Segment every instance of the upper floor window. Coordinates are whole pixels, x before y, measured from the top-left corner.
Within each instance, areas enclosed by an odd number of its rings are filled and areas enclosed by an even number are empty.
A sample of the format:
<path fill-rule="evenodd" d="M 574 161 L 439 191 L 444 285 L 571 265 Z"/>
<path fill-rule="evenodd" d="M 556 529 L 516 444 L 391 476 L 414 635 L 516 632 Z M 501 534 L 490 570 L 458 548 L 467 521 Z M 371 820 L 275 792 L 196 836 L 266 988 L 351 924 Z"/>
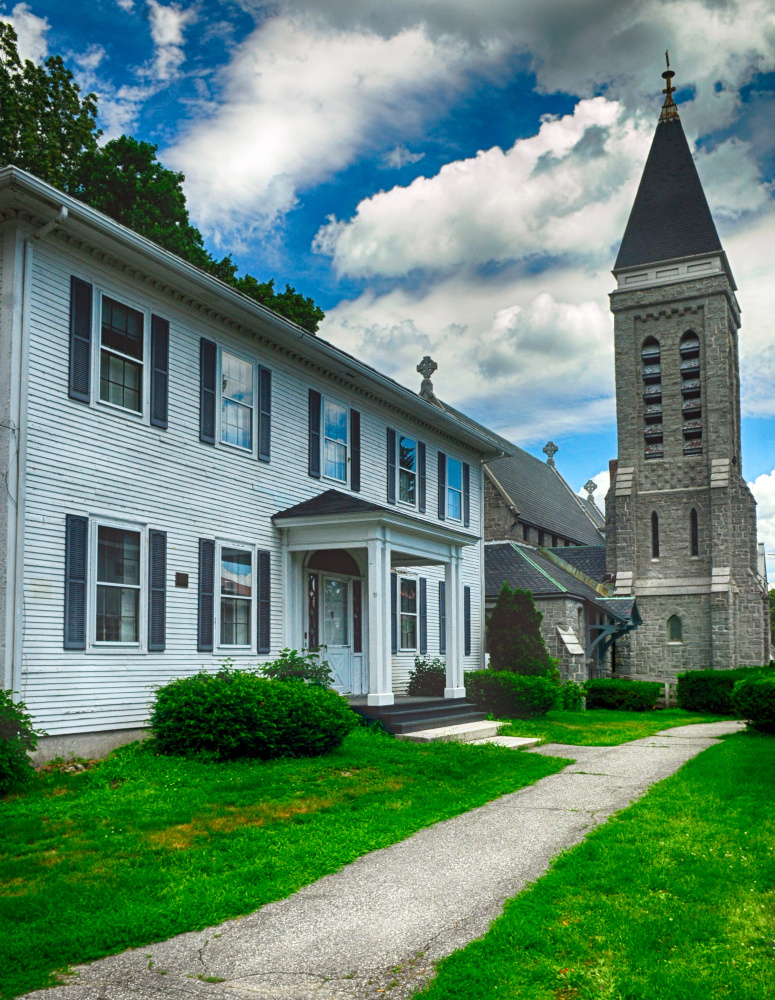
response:
<path fill-rule="evenodd" d="M 139 413 L 142 409 L 143 371 L 144 361 L 144 314 L 103 295 L 102 300 L 100 365 L 100 400 Z"/>
<path fill-rule="evenodd" d="M 345 483 L 347 479 L 348 435 L 348 412 L 346 407 L 326 399 L 323 406 L 324 454 L 324 476 Z"/>
<path fill-rule="evenodd" d="M 698 335 L 693 331 L 687 331 L 681 339 L 679 350 L 680 355 L 683 431 L 683 453 L 687 455 L 700 454 L 702 450 L 702 410 L 700 360 L 700 343 Z"/>
<path fill-rule="evenodd" d="M 457 460 L 447 457 L 447 516 L 452 520 L 462 520 L 463 481 L 462 472 L 462 463 Z"/>
<path fill-rule="evenodd" d="M 252 363 L 223 350 L 221 354 L 221 442 L 249 450 L 253 450 L 254 376 L 254 367 Z"/>
<path fill-rule="evenodd" d="M 404 435 L 398 435 L 399 482 L 399 502 L 415 506 L 417 497 L 417 441 Z"/>
<path fill-rule="evenodd" d="M 253 562 L 251 550 L 224 546 L 220 549 L 220 646 L 250 647 L 253 591 Z"/>
<path fill-rule="evenodd" d="M 97 532 L 96 613 L 95 641 L 99 643 L 138 644 L 140 636 L 141 548 L 141 532 L 98 524 Z"/>
<path fill-rule="evenodd" d="M 663 458 L 662 387 L 661 355 L 659 342 L 653 337 L 648 337 L 643 343 L 641 352 L 644 406 L 644 434 L 646 458 Z"/>
<path fill-rule="evenodd" d="M 652 512 L 651 519 L 651 541 L 652 559 L 658 559 L 660 555 L 659 521 L 659 519 L 657 512 Z"/>
<path fill-rule="evenodd" d="M 690 513 L 690 546 L 691 556 L 695 557 L 699 556 L 699 535 L 698 512 L 694 507 Z"/>

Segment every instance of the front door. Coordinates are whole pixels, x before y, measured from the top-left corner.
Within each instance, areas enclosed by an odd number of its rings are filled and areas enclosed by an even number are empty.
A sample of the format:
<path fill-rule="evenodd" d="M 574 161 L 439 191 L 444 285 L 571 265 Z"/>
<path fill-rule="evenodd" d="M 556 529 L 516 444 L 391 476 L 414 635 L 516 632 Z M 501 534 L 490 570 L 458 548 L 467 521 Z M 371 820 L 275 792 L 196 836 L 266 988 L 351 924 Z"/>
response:
<path fill-rule="evenodd" d="M 352 692 L 352 674 L 351 651 L 349 632 L 349 581 L 338 577 L 323 576 L 322 581 L 322 615 L 321 615 L 323 655 L 328 662 L 333 675 L 332 688 L 343 694 Z"/>

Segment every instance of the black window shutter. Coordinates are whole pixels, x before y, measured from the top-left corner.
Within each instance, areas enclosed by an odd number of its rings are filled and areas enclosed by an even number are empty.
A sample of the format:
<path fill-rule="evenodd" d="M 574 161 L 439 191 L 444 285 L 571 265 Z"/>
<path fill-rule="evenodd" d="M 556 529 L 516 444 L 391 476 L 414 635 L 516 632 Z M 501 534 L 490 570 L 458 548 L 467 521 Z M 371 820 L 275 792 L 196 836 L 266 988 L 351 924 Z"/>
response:
<path fill-rule="evenodd" d="M 463 463 L 462 470 L 463 504 L 463 510 L 464 526 L 470 526 L 470 467 L 468 463 Z"/>
<path fill-rule="evenodd" d="M 271 648 L 271 631 L 270 626 L 271 604 L 271 561 L 270 552 L 262 550 L 257 553 L 257 653 L 269 653 Z"/>
<path fill-rule="evenodd" d="M 167 537 L 165 532 L 154 530 L 149 532 L 149 594 L 148 651 L 164 651 L 166 647 L 166 601 Z"/>
<path fill-rule="evenodd" d="M 391 650 L 394 655 L 398 652 L 398 579 L 396 573 L 391 573 Z"/>
<path fill-rule="evenodd" d="M 360 491 L 361 485 L 361 416 L 359 411 L 352 409 L 350 411 L 350 455 L 351 459 L 350 468 L 350 486 L 351 490 L 356 492 Z"/>
<path fill-rule="evenodd" d="M 88 518 L 80 516 L 66 515 L 65 571 L 64 630 L 63 649 L 82 650 L 86 648 L 87 567 L 88 563 Z"/>
<path fill-rule="evenodd" d="M 438 515 L 439 519 L 444 520 L 446 515 L 446 456 L 443 452 L 439 451 L 438 456 Z"/>
<path fill-rule="evenodd" d="M 427 579 L 421 576 L 419 579 L 419 651 L 421 655 L 427 654 L 427 589 Z"/>
<path fill-rule="evenodd" d="M 308 429 L 309 451 L 308 468 L 310 476 L 319 479 L 321 475 L 321 394 L 315 390 L 309 389 L 309 418 Z"/>
<path fill-rule="evenodd" d="M 445 582 L 440 580 L 439 585 L 439 653 L 442 655 L 446 654 L 446 611 L 445 588 Z"/>
<path fill-rule="evenodd" d="M 386 459 L 387 473 L 387 502 L 391 504 L 396 504 L 396 431 L 391 428 L 387 428 L 387 455 Z"/>
<path fill-rule="evenodd" d="M 271 458 L 271 424 L 272 398 L 272 378 L 271 371 L 263 366 L 259 366 L 258 372 L 259 388 L 259 416 L 258 439 L 258 460 L 265 462 L 269 462 Z"/>
<path fill-rule="evenodd" d="M 418 494 L 418 509 L 420 513 L 426 513 L 427 473 L 426 446 L 424 442 L 418 440 L 417 447 Z"/>
<path fill-rule="evenodd" d="M 90 402 L 92 302 L 92 285 L 72 275 L 71 280 L 70 318 L 69 398 L 88 403 Z"/>
<path fill-rule="evenodd" d="M 169 322 L 153 314 L 151 321 L 151 396 L 150 419 L 151 425 L 164 429 L 168 427 L 169 364 Z"/>
<path fill-rule="evenodd" d="M 217 345 L 211 341 L 201 338 L 200 343 L 200 440 L 209 444 L 215 444 L 216 398 Z"/>
<path fill-rule="evenodd" d="M 207 539 L 199 539 L 198 643 L 197 647 L 199 651 L 212 651 L 214 636 L 214 587 L 215 565 L 215 541 Z"/>
<path fill-rule="evenodd" d="M 471 655 L 471 586 L 464 586 L 464 655 L 468 656 Z"/>

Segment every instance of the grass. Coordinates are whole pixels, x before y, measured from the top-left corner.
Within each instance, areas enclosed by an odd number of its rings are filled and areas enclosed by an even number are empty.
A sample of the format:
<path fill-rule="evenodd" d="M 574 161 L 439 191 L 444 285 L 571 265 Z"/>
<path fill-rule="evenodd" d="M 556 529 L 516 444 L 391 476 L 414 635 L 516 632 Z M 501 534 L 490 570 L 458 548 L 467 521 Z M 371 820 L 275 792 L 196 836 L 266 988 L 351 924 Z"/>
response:
<path fill-rule="evenodd" d="M 728 716 L 693 713 L 678 709 L 640 712 L 595 709 L 577 712 L 553 710 L 544 717 L 528 720 L 509 720 L 507 726 L 500 731 L 504 735 L 540 737 L 543 742 L 552 742 L 575 745 L 614 746 L 636 739 L 649 736 L 663 729 L 694 723 L 714 722 L 728 720 Z"/>
<path fill-rule="evenodd" d="M 57 773 L 38 778 L 32 792 L 0 801 L 0 996 L 8 998 L 56 983 L 55 970 L 246 914 L 338 869 L 366 852 L 392 844 L 429 825 L 475 807 L 560 770 L 567 762 L 486 745 L 411 744 L 360 728 L 333 754 L 312 759 L 220 764 L 157 756 L 139 743 L 120 749 L 95 769 L 78 774 Z"/>
<path fill-rule="evenodd" d="M 775 987 L 775 737 L 744 732 L 731 737 L 698 756 L 636 803 L 593 832 L 581 845 L 561 856 L 545 876 L 510 903 L 485 937 L 442 962 L 437 979 L 421 995 L 424 1000 L 700 1000 L 773 1000 Z"/>

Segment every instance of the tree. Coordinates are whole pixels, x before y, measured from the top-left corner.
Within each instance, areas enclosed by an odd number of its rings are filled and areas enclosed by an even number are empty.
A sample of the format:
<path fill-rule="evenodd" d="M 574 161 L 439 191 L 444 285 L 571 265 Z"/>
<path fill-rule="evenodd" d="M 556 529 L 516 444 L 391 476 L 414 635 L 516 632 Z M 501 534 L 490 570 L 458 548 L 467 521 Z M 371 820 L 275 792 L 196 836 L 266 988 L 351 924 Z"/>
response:
<path fill-rule="evenodd" d="M 164 167 L 156 158 L 157 146 L 124 135 L 99 147 L 98 140 L 102 133 L 97 127 L 97 95 L 83 95 L 59 55 L 50 58 L 40 67 L 19 58 L 13 26 L 0 21 L 0 165 L 16 165 L 105 213 L 122 224 L 314 333 L 325 314 L 310 297 L 303 296 L 288 284 L 283 292 L 275 292 L 273 278 L 263 283 L 249 274 L 237 277 L 238 267 L 229 255 L 218 261 L 206 250 L 201 232 L 190 222 L 183 186 L 184 175 Z"/>
<path fill-rule="evenodd" d="M 509 671 L 524 675 L 546 675 L 554 669 L 554 664 L 546 649 L 540 628 L 543 615 L 536 609 L 532 594 L 529 590 L 511 589 L 505 581 L 489 619 L 487 643 L 490 656 L 490 668 L 494 670 Z"/>

